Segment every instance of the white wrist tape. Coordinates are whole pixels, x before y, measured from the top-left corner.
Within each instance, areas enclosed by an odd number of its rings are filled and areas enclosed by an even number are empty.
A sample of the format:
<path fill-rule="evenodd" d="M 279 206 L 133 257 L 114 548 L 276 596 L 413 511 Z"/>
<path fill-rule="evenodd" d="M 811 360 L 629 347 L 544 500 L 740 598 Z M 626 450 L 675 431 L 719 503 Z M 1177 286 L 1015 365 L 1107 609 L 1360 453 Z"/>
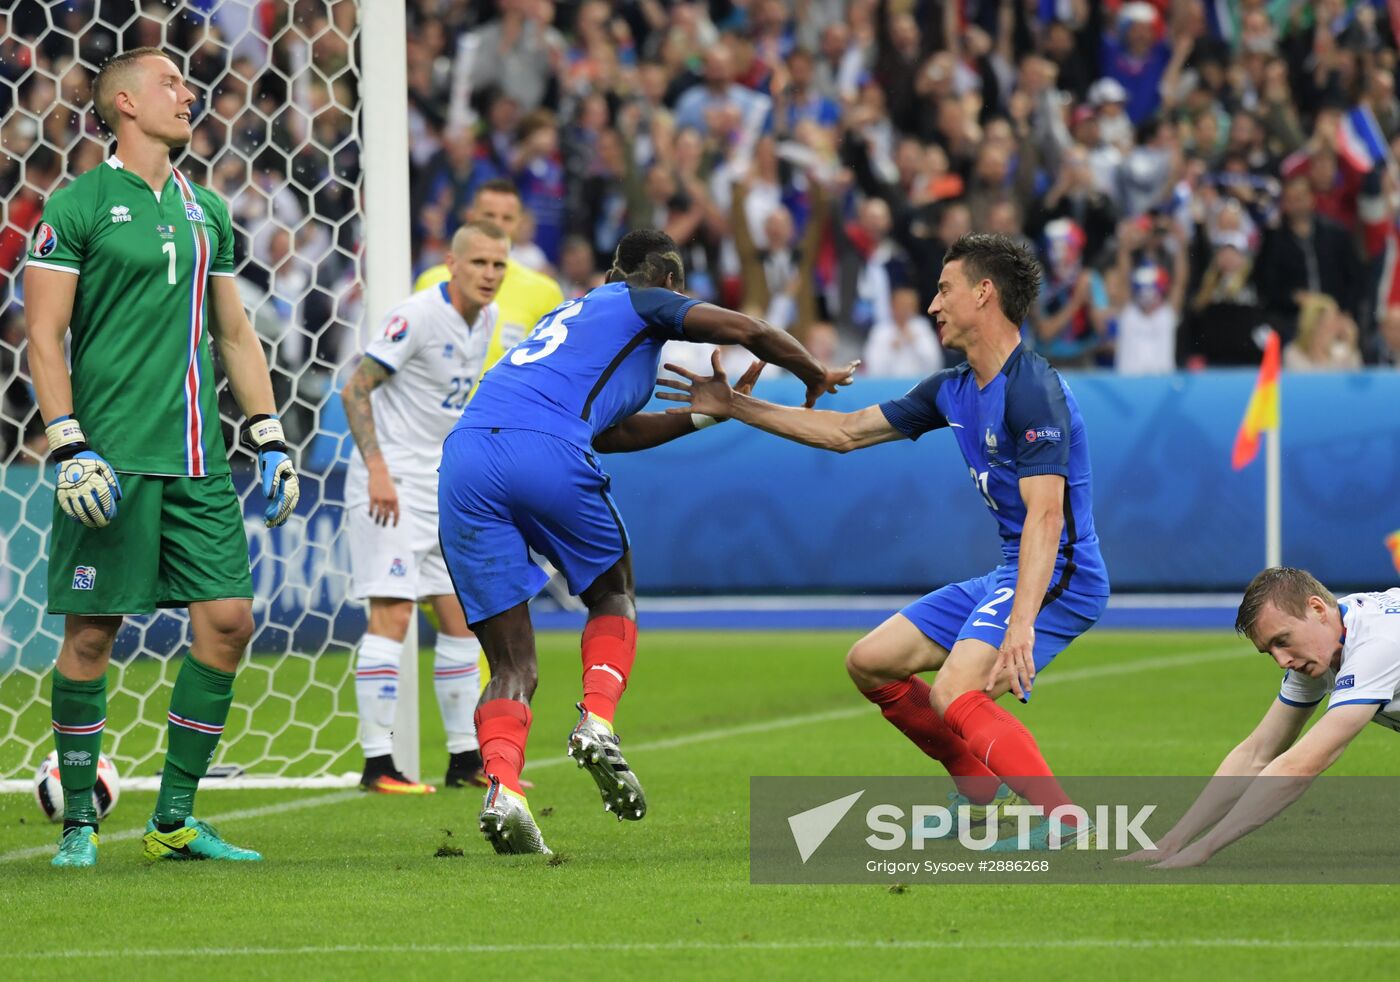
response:
<path fill-rule="evenodd" d="M 51 454 L 75 444 L 86 443 L 86 439 L 82 429 L 77 419 L 69 417 L 56 421 L 46 427 L 46 436 L 48 440 L 49 450 Z"/>
<path fill-rule="evenodd" d="M 710 415 L 697 413 L 691 413 L 692 423 L 696 431 L 715 425 L 721 421 Z"/>
<path fill-rule="evenodd" d="M 279 419 L 268 417 L 250 425 L 248 431 L 256 446 L 261 447 L 269 443 L 285 443 L 283 430 Z"/>

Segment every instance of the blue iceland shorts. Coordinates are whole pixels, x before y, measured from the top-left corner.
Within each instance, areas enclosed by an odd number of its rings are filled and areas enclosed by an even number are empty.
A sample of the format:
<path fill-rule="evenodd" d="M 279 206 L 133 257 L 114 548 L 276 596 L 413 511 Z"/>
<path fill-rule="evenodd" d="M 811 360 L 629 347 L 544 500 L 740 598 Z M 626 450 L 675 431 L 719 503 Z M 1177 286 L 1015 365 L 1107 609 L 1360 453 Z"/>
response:
<path fill-rule="evenodd" d="M 469 623 L 477 623 L 533 598 L 549 579 L 530 557 L 529 548 L 544 556 L 565 576 L 571 593 L 581 594 L 630 548 L 625 527 L 609 492 L 610 480 L 592 455 L 565 440 L 532 430 L 462 428 L 451 432 L 445 442 L 439 473 L 439 532 L 444 559 Z"/>
<path fill-rule="evenodd" d="M 1001 566 L 986 575 L 942 587 L 907 605 L 900 612 L 934 642 L 948 650 L 963 638 L 974 638 L 999 648 L 1003 640 L 1013 601 L 1018 569 L 1013 566 Z M 1040 672 L 1076 638 L 1095 624 L 1106 609 L 1108 598 L 1086 595 L 1064 590 L 1043 605 L 1034 623 L 1035 635 L 1033 654 L 1036 671 Z M 1058 581 L 1058 570 L 1052 582 Z"/>

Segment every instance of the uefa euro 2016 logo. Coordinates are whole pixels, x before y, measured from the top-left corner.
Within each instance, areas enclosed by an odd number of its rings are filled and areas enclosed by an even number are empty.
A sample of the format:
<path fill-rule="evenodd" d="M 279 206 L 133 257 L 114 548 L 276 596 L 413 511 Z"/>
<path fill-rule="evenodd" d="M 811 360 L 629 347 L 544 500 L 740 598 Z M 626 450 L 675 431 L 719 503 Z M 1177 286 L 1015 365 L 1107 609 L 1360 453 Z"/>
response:
<path fill-rule="evenodd" d="M 72 590 L 90 591 L 94 589 L 96 571 L 94 566 L 75 566 L 72 582 Z"/>

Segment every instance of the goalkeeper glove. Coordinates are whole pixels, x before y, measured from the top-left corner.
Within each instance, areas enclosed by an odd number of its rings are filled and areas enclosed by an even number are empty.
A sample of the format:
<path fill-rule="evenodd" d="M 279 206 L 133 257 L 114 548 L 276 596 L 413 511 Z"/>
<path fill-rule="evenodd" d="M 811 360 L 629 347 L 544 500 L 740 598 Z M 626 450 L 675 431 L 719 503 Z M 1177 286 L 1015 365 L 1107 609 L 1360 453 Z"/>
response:
<path fill-rule="evenodd" d="M 51 458 L 54 462 L 58 505 L 66 515 L 90 528 L 104 528 L 117 515 L 117 502 L 122 495 L 118 479 L 106 460 L 90 448 L 78 420 L 67 414 L 54 420 L 45 427 Z"/>
<path fill-rule="evenodd" d="M 279 419 L 276 415 L 259 414 L 248 419 L 245 425 L 244 438 L 257 452 L 258 466 L 263 492 L 270 502 L 264 513 L 265 524 L 270 528 L 283 524 L 293 511 L 299 499 L 299 481 L 290 458 Z"/>

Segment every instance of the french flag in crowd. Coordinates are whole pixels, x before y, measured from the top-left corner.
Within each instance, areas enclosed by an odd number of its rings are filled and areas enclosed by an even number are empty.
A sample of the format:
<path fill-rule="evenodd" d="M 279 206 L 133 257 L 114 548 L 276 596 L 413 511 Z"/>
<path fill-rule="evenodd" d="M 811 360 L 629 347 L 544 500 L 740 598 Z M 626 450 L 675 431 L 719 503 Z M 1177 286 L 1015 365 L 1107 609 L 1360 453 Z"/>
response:
<path fill-rule="evenodd" d="M 1345 114 L 1340 121 L 1337 138 L 1338 154 L 1359 173 L 1366 174 L 1378 165 L 1393 165 L 1389 149 L 1382 132 L 1370 108 L 1363 105 L 1355 107 Z"/>

